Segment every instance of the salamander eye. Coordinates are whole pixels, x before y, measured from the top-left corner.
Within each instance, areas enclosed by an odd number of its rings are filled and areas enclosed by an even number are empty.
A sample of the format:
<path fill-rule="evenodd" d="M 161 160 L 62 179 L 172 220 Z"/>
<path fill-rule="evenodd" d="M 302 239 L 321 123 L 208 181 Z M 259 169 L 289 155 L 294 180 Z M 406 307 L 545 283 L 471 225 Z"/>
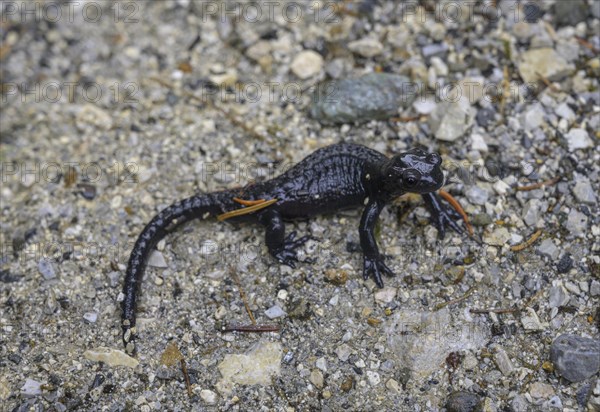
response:
<path fill-rule="evenodd" d="M 412 169 L 405 171 L 403 174 L 403 182 L 406 187 L 406 188 L 410 188 L 416 186 L 419 181 L 421 176 L 419 172 L 413 169 Z"/>
<path fill-rule="evenodd" d="M 438 154 L 434 153 L 431 153 L 427 155 L 427 161 L 431 164 L 436 164 L 441 163 L 441 158 Z"/>

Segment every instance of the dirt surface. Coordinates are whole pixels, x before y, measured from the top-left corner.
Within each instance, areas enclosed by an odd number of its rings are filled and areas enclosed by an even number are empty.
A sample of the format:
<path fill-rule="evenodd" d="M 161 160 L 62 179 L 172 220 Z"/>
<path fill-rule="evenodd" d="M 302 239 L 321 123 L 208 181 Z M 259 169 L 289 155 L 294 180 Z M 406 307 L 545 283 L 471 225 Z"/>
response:
<path fill-rule="evenodd" d="M 485 411 L 590 410 L 600 405 L 597 370 L 577 383 L 560 377 L 549 355 L 553 340 L 567 333 L 598 341 L 600 334 L 600 221 L 598 207 L 600 180 L 599 6 L 597 2 L 507 1 L 459 2 L 408 1 L 219 3 L 181 0 L 146 2 L 3 2 L 0 26 L 1 134 L 0 410 L 10 411 L 76 410 L 405 411 L 469 410 L 471 404 Z M 120 307 L 122 282 L 132 243 L 153 215 L 175 201 L 198 192 L 243 185 L 275 175 L 319 147 L 342 141 L 361 143 L 390 155 L 417 146 L 443 154 L 450 192 L 460 201 L 483 242 L 452 232 L 440 241 L 419 198 L 411 195 L 389 206 L 379 219 L 378 242 L 396 276 L 380 291 L 371 280 L 363 281 L 357 228 L 359 209 L 289 224 L 288 229 L 319 238 L 302 247 L 296 269 L 276 264 L 266 251 L 262 227 L 195 221 L 160 242 L 145 276 L 138 310 L 140 337 L 135 360 L 121 355 Z M 373 71 L 401 74 L 420 86 L 415 102 L 389 119 L 325 126 L 309 115 L 313 91 L 323 80 L 356 78 Z M 262 334 L 221 333 L 221 325 L 250 323 L 244 300 L 260 324 L 279 325 L 280 331 Z M 180 351 L 189 373 L 188 388 L 177 353 L 165 352 L 171 341 Z M 235 360 L 251 370 L 226 370 Z M 108 351 L 100 363 L 93 353 Z"/>

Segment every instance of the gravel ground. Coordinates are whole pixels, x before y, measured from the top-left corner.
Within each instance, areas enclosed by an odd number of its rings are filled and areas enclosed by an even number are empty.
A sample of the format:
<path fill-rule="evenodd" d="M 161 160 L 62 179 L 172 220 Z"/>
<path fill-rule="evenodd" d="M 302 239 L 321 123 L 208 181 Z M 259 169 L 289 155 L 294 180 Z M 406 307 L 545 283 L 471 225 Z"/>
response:
<path fill-rule="evenodd" d="M 181 0 L 149 2 L 3 2 L 0 26 L 1 140 L 0 404 L 2 410 L 156 410 L 493 411 L 600 410 L 600 220 L 598 211 L 600 114 L 600 1 L 407 1 L 219 3 Z M 444 155 L 449 190 L 462 204 L 482 242 L 451 232 L 440 242 L 419 199 L 409 196 L 388 207 L 380 218 L 379 243 L 396 275 L 382 290 L 362 279 L 357 227 L 360 211 L 348 211 L 288 225 L 320 239 L 304 245 L 297 269 L 278 265 L 266 254 L 261 227 L 193 221 L 160 242 L 145 276 L 138 314 L 140 337 L 136 359 L 121 354 L 120 307 L 122 281 L 131 246 L 146 222 L 169 203 L 196 192 L 243 185 L 279 172 L 317 148 L 340 141 L 359 142 L 389 155 L 419 145 Z M 346 125 L 347 117 L 318 117 L 312 93 L 325 80 L 355 79 L 372 72 L 401 74 L 420 89 L 395 112 L 361 112 L 361 100 L 349 117 L 362 121 Z M 259 324 L 276 324 L 281 331 L 263 334 L 221 333 L 222 324 L 249 324 L 241 290 Z M 365 92 L 364 106 L 377 101 L 379 91 Z M 188 388 L 178 359 L 186 361 L 190 384 Z"/>

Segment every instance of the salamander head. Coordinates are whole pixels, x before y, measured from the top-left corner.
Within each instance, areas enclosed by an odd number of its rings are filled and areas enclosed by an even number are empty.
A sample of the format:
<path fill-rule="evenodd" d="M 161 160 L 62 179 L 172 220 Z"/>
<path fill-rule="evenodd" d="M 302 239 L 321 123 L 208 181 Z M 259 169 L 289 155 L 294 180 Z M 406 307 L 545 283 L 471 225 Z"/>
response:
<path fill-rule="evenodd" d="M 441 168 L 441 157 L 435 153 L 429 153 L 419 149 L 414 149 L 410 151 L 396 155 L 383 165 L 382 171 L 383 177 L 383 190 L 393 196 L 397 196 L 407 192 L 418 193 L 427 193 L 435 191 L 442 187 L 444 181 L 444 177 Z"/>

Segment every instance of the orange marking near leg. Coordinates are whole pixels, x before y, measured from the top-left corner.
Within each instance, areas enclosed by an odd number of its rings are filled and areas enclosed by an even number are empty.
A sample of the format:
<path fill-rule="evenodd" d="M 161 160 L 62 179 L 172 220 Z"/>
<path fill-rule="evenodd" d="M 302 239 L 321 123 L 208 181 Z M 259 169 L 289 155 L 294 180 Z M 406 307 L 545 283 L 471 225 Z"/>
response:
<path fill-rule="evenodd" d="M 469 234 L 471 237 L 474 234 L 473 229 L 464 210 L 456 199 L 451 195 L 447 192 L 443 190 L 439 190 L 440 196 L 444 199 L 460 214 L 464 221 Z"/>
<path fill-rule="evenodd" d="M 238 203 L 245 206 L 251 206 L 255 205 L 260 204 L 266 201 L 265 199 L 251 200 L 246 200 L 235 197 L 234 196 L 233 200 Z"/>
<path fill-rule="evenodd" d="M 269 199 L 271 200 L 266 200 L 248 207 L 245 207 L 238 209 L 226 212 L 217 216 L 217 221 L 222 221 L 230 218 L 244 215 L 252 213 L 265 208 L 277 202 L 279 199 Z"/>

